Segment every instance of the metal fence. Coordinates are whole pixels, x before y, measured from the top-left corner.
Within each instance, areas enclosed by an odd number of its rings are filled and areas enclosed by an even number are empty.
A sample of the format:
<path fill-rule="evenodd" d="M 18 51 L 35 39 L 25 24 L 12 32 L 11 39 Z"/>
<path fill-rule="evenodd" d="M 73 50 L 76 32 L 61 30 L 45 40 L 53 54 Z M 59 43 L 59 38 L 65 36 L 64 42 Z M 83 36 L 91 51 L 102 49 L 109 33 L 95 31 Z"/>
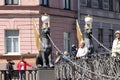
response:
<path fill-rule="evenodd" d="M 55 64 L 56 79 L 59 80 L 120 80 L 120 57 L 111 57 L 107 55 L 102 55 L 98 56 L 89 58 L 85 57 L 77 59 L 76 58 L 72 58 L 71 61 L 60 61 L 59 63 Z"/>

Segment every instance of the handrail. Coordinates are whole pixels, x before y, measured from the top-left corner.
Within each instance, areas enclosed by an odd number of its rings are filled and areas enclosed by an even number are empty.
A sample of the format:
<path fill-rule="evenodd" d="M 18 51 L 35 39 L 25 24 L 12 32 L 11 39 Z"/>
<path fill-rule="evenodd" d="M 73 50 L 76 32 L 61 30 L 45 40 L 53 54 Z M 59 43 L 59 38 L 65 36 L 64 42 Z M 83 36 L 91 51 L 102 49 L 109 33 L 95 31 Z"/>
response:
<path fill-rule="evenodd" d="M 12 78 L 12 80 L 19 80 L 19 71 L 18 70 L 14 70 L 11 72 L 10 73 L 10 74 L 6 72 L 9 70 L 0 70 L 0 80 L 10 80 L 8 79 L 9 77 L 8 78 L 9 74 Z M 36 76 L 37 72 L 37 70 L 35 69 L 31 70 L 26 70 L 25 73 L 26 76 L 25 77 L 26 80 L 37 80 Z"/>

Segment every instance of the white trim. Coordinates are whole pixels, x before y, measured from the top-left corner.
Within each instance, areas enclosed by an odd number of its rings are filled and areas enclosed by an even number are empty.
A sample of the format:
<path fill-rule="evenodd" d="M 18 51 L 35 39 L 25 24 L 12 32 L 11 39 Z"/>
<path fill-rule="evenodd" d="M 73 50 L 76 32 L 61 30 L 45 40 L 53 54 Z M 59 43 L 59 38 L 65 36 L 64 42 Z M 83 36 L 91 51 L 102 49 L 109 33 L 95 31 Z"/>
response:
<path fill-rule="evenodd" d="M 3 54 L 7 56 L 10 55 L 8 56 L 18 55 L 22 55 L 19 53 L 10 52 L 6 54 Z"/>
<path fill-rule="evenodd" d="M 21 5 L 21 0 L 19 0 L 19 4 L 17 5 Z"/>

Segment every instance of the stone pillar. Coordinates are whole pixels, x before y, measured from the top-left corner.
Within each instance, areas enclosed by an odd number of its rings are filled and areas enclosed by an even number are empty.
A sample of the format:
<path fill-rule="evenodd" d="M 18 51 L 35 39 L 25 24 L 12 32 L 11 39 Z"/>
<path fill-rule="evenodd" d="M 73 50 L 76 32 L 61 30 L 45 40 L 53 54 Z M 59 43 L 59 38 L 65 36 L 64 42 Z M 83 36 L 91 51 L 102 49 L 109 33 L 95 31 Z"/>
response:
<path fill-rule="evenodd" d="M 55 77 L 55 73 L 54 69 L 41 69 L 37 71 L 37 80 L 56 80 Z"/>

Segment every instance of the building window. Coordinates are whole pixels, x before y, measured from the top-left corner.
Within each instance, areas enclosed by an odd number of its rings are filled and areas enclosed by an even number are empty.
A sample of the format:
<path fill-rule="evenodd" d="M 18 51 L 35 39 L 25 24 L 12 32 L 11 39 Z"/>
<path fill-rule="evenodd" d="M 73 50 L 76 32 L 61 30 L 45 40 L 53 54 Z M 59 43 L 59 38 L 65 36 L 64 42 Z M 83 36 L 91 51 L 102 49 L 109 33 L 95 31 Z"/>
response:
<path fill-rule="evenodd" d="M 64 50 L 70 52 L 70 48 L 71 50 L 70 45 L 70 33 L 68 32 L 64 32 Z"/>
<path fill-rule="evenodd" d="M 66 9 L 70 10 L 71 8 L 71 0 L 63 0 L 63 8 Z"/>
<path fill-rule="evenodd" d="M 110 44 L 109 48 L 112 48 L 112 45 L 114 37 L 114 30 L 113 29 L 109 29 L 109 46 Z"/>
<path fill-rule="evenodd" d="M 103 0 L 98 0 L 98 8 L 103 9 Z"/>
<path fill-rule="evenodd" d="M 103 43 L 103 28 L 98 28 L 98 41 L 101 43 Z M 101 45 L 97 46 L 101 48 Z"/>
<path fill-rule="evenodd" d="M 19 31 L 17 30 L 7 30 L 5 31 L 6 43 L 6 53 L 12 53 L 10 52 L 14 53 L 19 52 Z"/>
<path fill-rule="evenodd" d="M 19 0 L 5 0 L 5 5 L 18 5 L 19 4 Z"/>
<path fill-rule="evenodd" d="M 40 5 L 45 6 L 49 6 L 49 0 L 40 0 Z"/>
<path fill-rule="evenodd" d="M 109 10 L 112 11 L 113 11 L 113 0 L 109 0 Z"/>
<path fill-rule="evenodd" d="M 87 0 L 87 7 L 91 7 L 91 0 Z"/>
<path fill-rule="evenodd" d="M 87 0 L 80 0 L 80 5 L 82 6 L 86 6 L 87 4 Z"/>

